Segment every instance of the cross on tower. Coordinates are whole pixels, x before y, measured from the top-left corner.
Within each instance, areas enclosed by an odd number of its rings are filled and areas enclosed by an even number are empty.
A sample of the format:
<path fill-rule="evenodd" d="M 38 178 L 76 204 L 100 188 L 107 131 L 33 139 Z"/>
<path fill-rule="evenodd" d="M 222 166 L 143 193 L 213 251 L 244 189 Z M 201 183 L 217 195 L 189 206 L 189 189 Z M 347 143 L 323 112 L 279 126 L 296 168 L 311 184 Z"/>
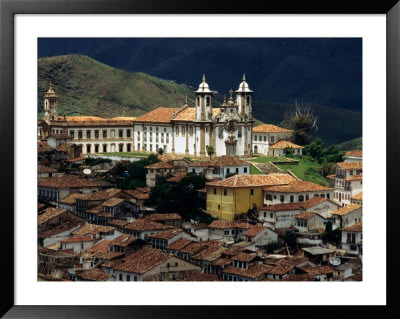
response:
<path fill-rule="evenodd" d="M 233 99 L 232 94 L 233 94 L 233 90 L 231 89 L 229 90 L 230 96 L 230 98 L 228 99 L 232 100 Z"/>

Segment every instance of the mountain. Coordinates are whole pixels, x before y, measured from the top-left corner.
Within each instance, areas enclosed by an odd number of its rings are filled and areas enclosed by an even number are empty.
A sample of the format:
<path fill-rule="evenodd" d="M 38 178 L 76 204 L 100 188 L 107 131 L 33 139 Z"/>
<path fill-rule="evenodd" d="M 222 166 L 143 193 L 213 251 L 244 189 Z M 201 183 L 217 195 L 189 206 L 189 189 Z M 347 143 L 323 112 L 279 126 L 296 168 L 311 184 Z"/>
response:
<path fill-rule="evenodd" d="M 244 72 L 257 100 L 292 104 L 296 101 L 323 105 L 360 112 L 362 108 L 362 38 L 357 38 L 39 38 L 38 55 L 42 57 L 79 53 L 87 55 L 108 65 L 131 72 L 143 72 L 159 78 L 174 80 L 179 83 L 195 86 L 200 82 L 202 74 L 205 73 L 211 88 L 225 94 L 231 88 L 235 90 L 240 82 Z"/>
<path fill-rule="evenodd" d="M 361 150 L 362 148 L 362 137 L 358 138 L 343 142 L 343 143 L 337 145 L 337 147 L 341 150 L 349 151 L 352 150 Z"/>
<path fill-rule="evenodd" d="M 43 93 L 47 90 L 49 80 L 53 83 L 54 88 L 59 95 L 59 114 L 74 115 L 94 115 L 106 117 L 122 116 L 124 111 L 125 116 L 136 116 L 141 115 L 158 107 L 179 107 L 183 105 L 187 94 L 189 105 L 194 105 L 194 88 L 171 82 L 140 72 L 129 72 L 113 68 L 84 55 L 65 55 L 38 59 L 38 111 L 40 118 L 43 107 Z M 361 113 L 315 104 L 311 104 L 312 108 L 318 119 L 319 130 L 314 134 L 321 137 L 328 144 L 335 144 L 361 136 Z M 291 108 L 292 104 L 286 104 L 253 100 L 253 114 L 257 120 L 256 125 L 260 121 L 273 124 L 279 124 L 283 120 L 285 112 Z M 218 106 L 223 98 L 221 94 L 216 94 L 214 106 Z"/>

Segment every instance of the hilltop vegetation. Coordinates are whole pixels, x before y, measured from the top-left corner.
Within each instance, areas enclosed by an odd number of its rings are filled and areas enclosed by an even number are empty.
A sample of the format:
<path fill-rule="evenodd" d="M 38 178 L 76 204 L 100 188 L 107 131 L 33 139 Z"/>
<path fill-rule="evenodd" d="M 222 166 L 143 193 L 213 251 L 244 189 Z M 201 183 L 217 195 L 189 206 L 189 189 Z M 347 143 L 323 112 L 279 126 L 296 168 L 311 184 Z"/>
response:
<path fill-rule="evenodd" d="M 59 95 L 59 114 L 74 115 L 93 115 L 105 117 L 125 116 L 139 116 L 158 107 L 182 107 L 187 94 L 189 105 L 194 105 L 195 89 L 142 73 L 133 73 L 113 68 L 84 55 L 75 54 L 38 59 L 38 116 L 42 117 L 43 101 L 43 93 L 48 89 L 48 82 L 52 81 L 54 88 Z M 315 115 L 319 117 L 318 124 L 319 130 L 314 135 L 322 138 L 327 145 L 336 144 L 354 138 L 359 137 L 361 133 L 362 117 L 360 113 L 320 105 L 312 104 Z M 274 103 L 254 100 L 253 105 L 253 114 L 256 119 L 255 126 L 263 122 L 278 125 L 282 122 L 285 112 L 292 108 L 291 104 Z M 218 106 L 222 99 L 223 94 L 216 94 L 214 101 L 214 106 Z"/>
<path fill-rule="evenodd" d="M 341 150 L 347 151 L 354 150 L 361 150 L 362 148 L 362 137 L 358 137 L 360 138 L 353 139 L 339 144 L 336 146 Z"/>
<path fill-rule="evenodd" d="M 59 114 L 74 115 L 94 115 L 107 117 L 122 116 L 124 111 L 126 116 L 137 116 L 159 107 L 172 107 L 183 106 L 187 94 L 189 103 L 194 104 L 194 92 L 183 86 L 142 73 L 131 73 L 113 68 L 83 55 L 66 55 L 39 59 L 38 102 L 38 110 L 40 115 L 43 105 L 43 92 L 47 90 L 49 80 L 53 83 L 55 89 L 59 95 Z"/>

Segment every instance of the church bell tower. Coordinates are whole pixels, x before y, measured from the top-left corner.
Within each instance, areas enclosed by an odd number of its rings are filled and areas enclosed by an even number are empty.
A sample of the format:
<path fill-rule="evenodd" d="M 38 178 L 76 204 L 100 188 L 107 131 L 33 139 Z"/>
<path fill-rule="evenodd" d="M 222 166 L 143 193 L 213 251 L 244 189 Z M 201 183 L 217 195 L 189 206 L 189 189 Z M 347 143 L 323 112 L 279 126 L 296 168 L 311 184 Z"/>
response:
<path fill-rule="evenodd" d="M 211 121 L 212 117 L 212 96 L 213 92 L 209 89 L 209 85 L 205 82 L 205 76 L 203 73 L 203 78 L 196 93 L 196 121 Z"/>
<path fill-rule="evenodd" d="M 243 116 L 243 115 L 247 115 L 248 119 L 252 119 L 252 95 L 253 91 L 249 89 L 249 85 L 246 81 L 245 74 L 243 74 L 243 78 L 242 81 L 239 86 L 238 90 L 235 91 L 236 95 L 236 100 L 239 110 L 238 110 L 240 115 Z"/>
<path fill-rule="evenodd" d="M 44 111 L 43 119 L 49 122 L 51 121 L 58 120 L 58 95 L 53 89 L 52 84 L 50 81 L 48 90 L 44 95 L 44 106 L 43 113 Z"/>

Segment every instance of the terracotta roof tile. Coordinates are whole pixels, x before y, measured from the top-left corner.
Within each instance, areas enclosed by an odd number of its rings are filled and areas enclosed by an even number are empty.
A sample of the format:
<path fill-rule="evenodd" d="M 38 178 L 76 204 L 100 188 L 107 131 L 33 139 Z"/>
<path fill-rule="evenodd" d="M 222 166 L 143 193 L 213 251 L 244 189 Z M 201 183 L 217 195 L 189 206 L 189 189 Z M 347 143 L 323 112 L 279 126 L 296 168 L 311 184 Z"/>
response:
<path fill-rule="evenodd" d="M 353 156 L 362 157 L 362 150 L 355 150 L 353 151 L 349 151 L 344 154 L 347 156 Z"/>
<path fill-rule="evenodd" d="M 94 241 L 96 240 L 89 236 L 74 236 L 76 237 L 71 237 L 64 239 L 60 240 L 60 242 L 65 243 L 81 242 L 85 242 Z"/>
<path fill-rule="evenodd" d="M 109 225 L 114 226 L 118 226 L 122 227 L 127 225 L 128 223 L 129 225 L 129 222 L 125 220 L 122 220 L 114 219 L 110 221 L 108 221 L 108 222 Z"/>
<path fill-rule="evenodd" d="M 164 213 L 166 214 L 158 213 L 154 213 L 156 214 L 151 214 L 144 217 L 152 221 L 158 221 L 175 220 L 179 220 L 183 218 L 178 214 L 176 213 Z"/>
<path fill-rule="evenodd" d="M 363 179 L 362 174 L 358 175 L 355 175 L 348 177 L 343 180 L 347 181 L 359 181 Z"/>
<path fill-rule="evenodd" d="M 185 107 L 180 109 L 172 116 L 172 120 L 177 121 L 188 121 L 192 122 L 196 120 L 196 108 L 194 107 Z M 213 116 L 217 115 L 217 114 L 221 113 L 221 112 L 220 108 L 212 108 L 212 112 Z"/>
<path fill-rule="evenodd" d="M 357 204 L 349 204 L 349 205 L 342 207 L 341 206 L 338 210 L 334 211 L 331 212 L 331 215 L 338 215 L 342 216 L 354 211 L 358 209 L 362 208 L 362 206 Z"/>
<path fill-rule="evenodd" d="M 137 190 L 143 193 L 149 193 L 151 192 L 151 188 L 149 187 L 136 187 L 136 191 Z"/>
<path fill-rule="evenodd" d="M 118 246 L 125 247 L 138 240 L 137 238 L 128 234 L 123 234 L 121 235 L 110 242 L 110 246 Z"/>
<path fill-rule="evenodd" d="M 356 222 L 352 225 L 341 229 L 343 231 L 360 232 L 362 232 L 362 222 Z"/>
<path fill-rule="evenodd" d="M 171 119 L 175 112 L 179 111 L 181 109 L 179 108 L 170 108 L 160 107 L 136 118 L 134 122 L 141 122 L 166 123 L 170 123 Z"/>
<path fill-rule="evenodd" d="M 352 197 L 351 199 L 358 200 L 362 200 L 362 196 L 363 198 L 362 194 L 364 193 L 361 192 L 357 194 Z"/>
<path fill-rule="evenodd" d="M 114 207 L 126 201 L 126 199 L 118 198 L 113 197 L 102 203 L 103 206 L 108 207 Z"/>
<path fill-rule="evenodd" d="M 274 266 L 270 269 L 268 273 L 272 274 L 283 275 L 287 273 L 292 270 L 292 269 L 305 262 L 308 261 L 308 258 L 302 257 L 294 257 L 290 259 L 283 259 L 278 261 L 275 266 Z"/>
<path fill-rule="evenodd" d="M 225 258 L 219 258 L 215 260 L 210 264 L 213 266 L 219 266 L 221 267 L 226 266 L 231 264 L 231 259 Z"/>
<path fill-rule="evenodd" d="M 144 247 L 125 258 L 126 262 L 115 266 L 114 269 L 128 272 L 142 274 L 146 272 L 165 261 L 172 257 L 171 255 L 167 254 L 155 249 Z"/>
<path fill-rule="evenodd" d="M 272 267 L 272 266 L 261 264 L 257 264 L 253 265 L 247 269 L 238 268 L 234 267 L 229 267 L 223 270 L 222 269 L 222 273 L 238 275 L 239 276 L 260 280 L 264 279 L 266 274 L 267 274 Z"/>
<path fill-rule="evenodd" d="M 124 192 L 136 199 L 142 200 L 149 199 L 150 195 L 149 193 L 144 193 L 136 189 L 134 190 L 124 190 Z"/>
<path fill-rule="evenodd" d="M 152 238 L 163 239 L 168 240 L 183 232 L 183 229 L 173 228 L 175 229 L 170 229 L 151 235 L 147 237 Z"/>
<path fill-rule="evenodd" d="M 328 266 L 320 266 L 318 267 L 297 267 L 300 269 L 306 272 L 307 274 L 315 276 L 318 275 L 326 274 L 330 274 L 334 272 L 334 270 L 332 267 Z"/>
<path fill-rule="evenodd" d="M 174 167 L 173 165 L 167 162 L 159 162 L 146 166 L 145 167 L 145 168 L 152 169 L 173 169 Z"/>
<path fill-rule="evenodd" d="M 362 170 L 362 162 L 340 162 L 335 165 L 336 167 L 337 165 L 340 169 L 345 170 Z"/>
<path fill-rule="evenodd" d="M 230 245 L 232 246 L 228 247 L 226 251 L 224 251 L 224 255 L 231 256 L 233 256 L 242 253 L 245 249 L 245 247 L 237 246 Z"/>
<path fill-rule="evenodd" d="M 167 182 L 173 182 L 177 183 L 181 181 L 183 178 L 187 176 L 187 173 L 185 172 L 173 172 L 175 173 L 171 173 L 172 178 L 171 176 L 168 180 L 167 178 Z"/>
<path fill-rule="evenodd" d="M 143 231 L 150 230 L 164 230 L 173 228 L 173 227 L 159 223 L 151 221 L 146 218 L 141 218 L 125 226 L 124 229 L 129 230 Z"/>
<path fill-rule="evenodd" d="M 253 237 L 257 236 L 258 234 L 268 228 L 265 226 L 257 225 L 253 225 L 248 231 L 243 234 L 244 236 Z"/>
<path fill-rule="evenodd" d="M 293 130 L 291 130 L 279 127 L 275 125 L 269 124 L 263 124 L 253 127 L 252 131 L 256 133 L 278 133 L 293 132 Z"/>
<path fill-rule="evenodd" d="M 253 226 L 247 223 L 242 223 L 233 221 L 215 220 L 207 227 L 212 228 L 219 229 L 238 228 L 250 229 Z"/>
<path fill-rule="evenodd" d="M 193 242 L 179 250 L 180 252 L 184 253 L 193 254 L 197 253 L 202 250 L 207 248 L 207 245 L 203 242 Z"/>
<path fill-rule="evenodd" d="M 46 208 L 43 213 L 38 216 L 38 225 L 41 225 L 63 214 L 67 212 L 68 212 L 68 210 L 59 208 L 49 207 L 50 208 Z"/>
<path fill-rule="evenodd" d="M 39 234 L 38 233 L 38 238 L 47 238 L 60 233 L 65 232 L 83 224 L 75 222 L 66 222 L 56 227 L 46 231 Z"/>
<path fill-rule="evenodd" d="M 85 178 L 81 178 L 73 175 L 67 175 L 59 177 L 54 177 L 38 178 L 38 185 L 43 187 L 58 188 L 75 188 L 96 187 L 105 187 L 110 185 L 108 182 L 99 180 L 89 180 Z"/>
<path fill-rule="evenodd" d="M 110 274 L 107 274 L 104 272 L 98 267 L 94 268 L 92 268 L 84 271 L 78 272 L 77 271 L 77 276 L 87 280 L 94 281 L 104 281 L 108 280 L 111 276 Z"/>
<path fill-rule="evenodd" d="M 263 189 L 267 191 L 280 192 L 285 192 L 283 193 L 292 192 L 304 192 L 325 191 L 332 191 L 335 189 L 331 188 L 330 188 L 317 184 L 311 182 L 295 180 L 290 182 L 286 185 L 268 186 Z"/>
<path fill-rule="evenodd" d="M 166 247 L 166 249 L 171 250 L 180 250 L 192 243 L 194 241 L 184 238 L 180 238 Z"/>
<path fill-rule="evenodd" d="M 307 274 L 295 275 L 297 274 L 289 274 L 287 275 L 281 279 L 279 280 L 282 281 L 314 281 L 316 280 L 315 277 L 312 276 Z"/>
<path fill-rule="evenodd" d="M 207 261 L 211 262 L 221 257 L 222 253 L 227 249 L 223 247 L 220 247 L 224 244 L 222 242 L 221 245 L 213 245 L 209 246 L 205 249 L 191 256 L 192 259 L 197 260 Z"/>
<path fill-rule="evenodd" d="M 294 217 L 297 219 L 307 219 L 307 220 L 313 217 L 316 213 L 314 212 L 302 212 Z"/>
<path fill-rule="evenodd" d="M 232 260 L 236 260 L 246 262 L 250 262 L 256 258 L 258 256 L 254 253 L 240 253 L 231 257 Z"/>
<path fill-rule="evenodd" d="M 294 149 L 302 149 L 305 147 L 298 145 L 297 145 L 288 141 L 282 140 L 280 141 L 279 141 L 273 145 L 268 148 L 273 149 L 283 149 L 287 147 L 290 147 Z"/>
<path fill-rule="evenodd" d="M 76 203 L 76 199 L 83 198 L 86 196 L 83 194 L 76 193 L 72 193 L 60 200 L 59 199 L 59 203 L 67 204 L 70 205 L 74 205 Z"/>
<path fill-rule="evenodd" d="M 262 175 L 235 175 L 224 180 L 220 181 L 210 182 L 206 183 L 207 186 L 212 186 L 233 187 L 242 187 L 261 186 L 284 185 L 288 184 L 290 182 L 296 180 L 288 174 L 272 173 L 274 174 Z"/>
<path fill-rule="evenodd" d="M 52 137 L 56 139 L 57 140 L 71 139 L 71 138 L 68 134 L 64 133 L 60 134 L 52 134 L 48 136 L 51 137 Z"/>
<path fill-rule="evenodd" d="M 108 252 L 108 246 L 110 242 L 110 240 L 104 239 L 101 240 L 96 243 L 96 244 L 89 248 L 82 250 L 81 254 L 81 256 L 83 252 L 87 252 L 95 254 L 98 253 L 104 253 Z"/>
<path fill-rule="evenodd" d="M 329 199 L 317 196 L 315 196 L 304 202 L 288 203 L 277 204 L 260 207 L 259 210 L 276 211 L 297 210 L 303 210 L 311 208 Z"/>
<path fill-rule="evenodd" d="M 91 224 L 85 224 L 85 225 L 78 229 L 73 232 L 73 235 L 77 236 L 81 236 L 90 234 L 107 233 L 112 231 L 115 230 L 115 227 L 110 226 L 106 226 Z"/>

